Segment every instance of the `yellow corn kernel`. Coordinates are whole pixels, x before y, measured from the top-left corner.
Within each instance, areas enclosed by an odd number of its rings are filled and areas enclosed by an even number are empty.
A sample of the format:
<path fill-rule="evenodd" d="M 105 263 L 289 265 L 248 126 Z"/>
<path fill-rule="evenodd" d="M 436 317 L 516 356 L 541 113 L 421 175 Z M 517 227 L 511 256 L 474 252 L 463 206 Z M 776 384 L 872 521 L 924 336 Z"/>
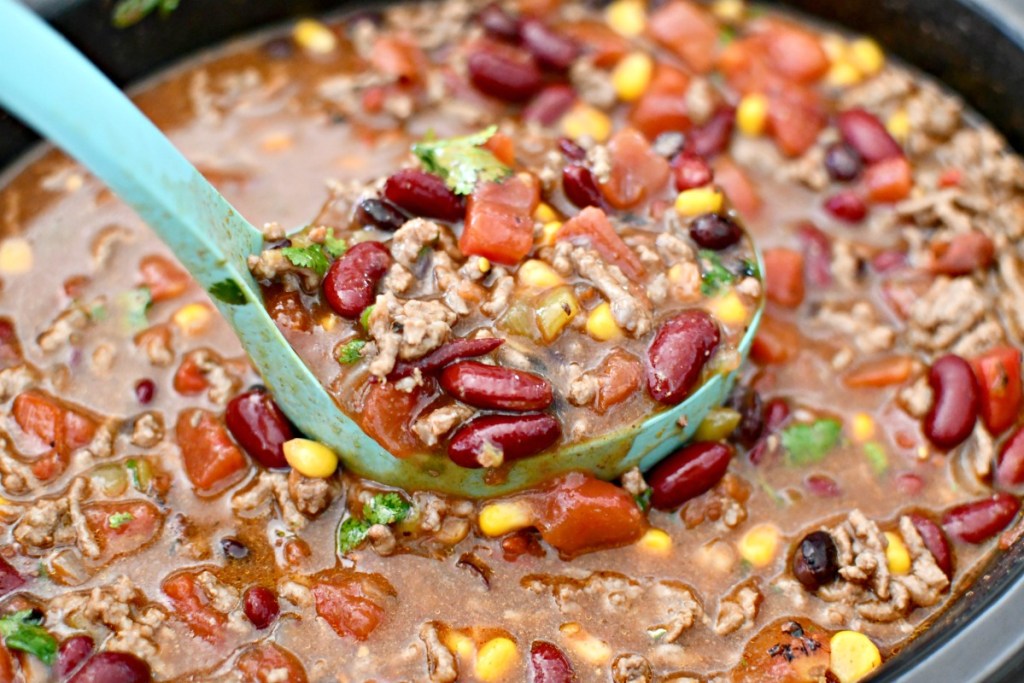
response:
<path fill-rule="evenodd" d="M 622 331 L 613 316 L 609 302 L 602 302 L 589 313 L 586 323 L 586 332 L 599 341 L 607 341 L 617 339 L 622 337 Z"/>
<path fill-rule="evenodd" d="M 508 533 L 532 526 L 534 522 L 533 512 L 529 504 L 524 501 L 500 501 L 485 505 L 478 514 L 478 525 L 484 534 L 491 537 L 501 536 Z"/>
<path fill-rule="evenodd" d="M 595 142 L 602 143 L 609 138 L 612 128 L 612 123 L 608 116 L 599 110 L 589 105 L 582 103 L 578 103 L 562 118 L 561 125 L 564 134 L 573 139 L 589 138 Z"/>
<path fill-rule="evenodd" d="M 444 645 L 459 658 L 465 660 L 469 660 L 473 655 L 475 651 L 475 644 L 472 638 L 459 631 L 452 630 L 447 632 L 443 639 Z"/>
<path fill-rule="evenodd" d="M 881 664 L 881 658 L 878 649 L 868 637 L 858 632 L 845 630 L 840 631 L 833 635 L 830 641 L 830 669 L 842 683 L 856 683 L 865 677 Z"/>
<path fill-rule="evenodd" d="M 760 524 L 747 531 L 741 539 L 738 545 L 738 550 L 741 557 L 756 568 L 762 568 L 771 564 L 775 557 L 779 543 L 780 534 L 778 528 L 770 524 Z"/>
<path fill-rule="evenodd" d="M 524 262 L 517 271 L 517 276 L 520 283 L 525 286 L 538 289 L 546 289 L 560 285 L 564 283 L 564 279 L 549 265 L 543 261 L 536 259 L 531 259 Z"/>
<path fill-rule="evenodd" d="M 631 102 L 638 100 L 646 91 L 651 81 L 654 65 L 650 56 L 643 52 L 634 52 L 621 59 L 614 69 L 611 75 L 611 81 L 620 101 Z"/>
<path fill-rule="evenodd" d="M 304 19 L 297 22 L 292 32 L 293 40 L 302 48 L 315 54 L 328 54 L 336 48 L 337 39 L 334 33 L 325 25 L 318 21 L 310 19 Z"/>
<path fill-rule="evenodd" d="M 716 317 L 725 325 L 741 325 L 746 323 L 748 319 L 748 312 L 746 306 L 735 291 L 731 290 L 722 296 L 712 301 L 712 313 Z"/>
<path fill-rule="evenodd" d="M 175 325 L 180 329 L 182 333 L 188 336 L 194 336 L 200 334 L 206 330 L 212 319 L 212 312 L 209 306 L 203 303 L 192 303 L 184 306 L 177 310 L 173 315 L 172 319 Z"/>
<path fill-rule="evenodd" d="M 491 264 L 489 260 L 485 257 L 479 257 L 477 261 L 477 266 L 479 271 L 483 273 L 489 272 L 491 268 Z"/>
<path fill-rule="evenodd" d="M 514 666 L 518 659 L 518 649 L 515 642 L 505 637 L 496 637 L 483 644 L 478 651 L 474 668 L 477 679 L 485 683 L 489 683 L 504 680 Z"/>
<path fill-rule="evenodd" d="M 887 540 L 886 555 L 888 568 L 892 574 L 903 575 L 910 573 L 912 561 L 908 550 L 902 538 L 899 534 L 892 532 L 885 532 L 884 534 Z"/>
<path fill-rule="evenodd" d="M 739 412 L 731 408 L 717 407 L 710 410 L 707 415 L 701 422 L 694 436 L 697 441 L 717 441 L 727 438 L 740 423 L 742 416 Z"/>
<path fill-rule="evenodd" d="M 852 435 L 854 440 L 862 443 L 871 440 L 874 436 L 876 431 L 876 427 L 874 419 L 866 413 L 860 412 L 854 415 L 852 421 Z"/>
<path fill-rule="evenodd" d="M 848 49 L 848 58 L 855 67 L 865 76 L 873 76 L 879 73 L 885 65 L 885 55 L 881 47 L 873 39 L 865 37 L 854 40 L 850 43 Z"/>
<path fill-rule="evenodd" d="M 550 205 L 544 202 L 540 202 L 532 215 L 535 220 L 546 224 L 557 220 L 558 215 Z"/>
<path fill-rule="evenodd" d="M 665 531 L 655 528 L 651 528 L 637 541 L 637 546 L 643 551 L 650 554 L 666 556 L 670 554 L 672 546 L 672 541 L 670 536 Z"/>
<path fill-rule="evenodd" d="M 728 23 L 738 23 L 742 21 L 744 17 L 746 9 L 745 4 L 742 0 L 715 0 L 711 8 L 714 15 L 721 21 Z"/>
<path fill-rule="evenodd" d="M 862 74 L 853 64 L 845 59 L 841 59 L 833 63 L 826 77 L 828 84 L 834 87 L 847 87 L 858 84 L 862 79 Z"/>
<path fill-rule="evenodd" d="M 0 506 L 2 506 L 10 504 L 10 501 L 4 497 L 0 496 Z"/>
<path fill-rule="evenodd" d="M 541 246 L 550 246 L 554 244 L 555 240 L 555 236 L 563 224 L 558 220 L 544 223 L 542 230 L 540 242 Z"/>
<path fill-rule="evenodd" d="M 677 213 L 684 217 L 692 217 L 707 213 L 715 213 L 721 211 L 723 204 L 723 195 L 712 187 L 702 187 L 683 191 L 676 197 L 675 206 Z"/>
<path fill-rule="evenodd" d="M 611 647 L 604 641 L 586 632 L 581 625 L 575 622 L 571 622 L 560 626 L 560 631 L 569 647 L 579 658 L 592 665 L 600 666 L 611 660 L 613 653 Z"/>
<path fill-rule="evenodd" d="M 325 478 L 334 474 L 338 466 L 338 458 L 336 454 L 325 446 L 314 441 L 302 438 L 295 438 L 287 441 L 283 445 L 283 449 L 286 460 L 290 466 L 304 476 L 311 478 Z"/>
<path fill-rule="evenodd" d="M 737 126 L 742 133 L 750 137 L 756 137 L 763 134 L 766 126 L 768 114 L 768 99 L 760 93 L 752 93 L 743 97 L 738 105 L 736 113 L 736 120 Z"/>
<path fill-rule="evenodd" d="M 848 52 L 848 42 L 842 35 L 835 33 L 827 33 L 821 37 L 821 45 L 831 63 L 846 59 Z"/>
<path fill-rule="evenodd" d="M 645 3 L 640 0 L 617 0 L 606 7 L 605 15 L 606 22 L 615 31 L 627 37 L 637 37 L 645 30 L 647 20 Z"/>
<path fill-rule="evenodd" d="M 33 250 L 31 245 L 25 238 L 13 237 L 0 242 L 0 272 L 7 274 L 17 274 L 31 271 L 33 264 Z"/>
<path fill-rule="evenodd" d="M 899 141 L 903 142 L 908 138 L 910 131 L 910 123 L 908 114 L 905 110 L 901 109 L 893 113 L 888 119 L 886 123 L 886 128 L 893 137 Z"/>

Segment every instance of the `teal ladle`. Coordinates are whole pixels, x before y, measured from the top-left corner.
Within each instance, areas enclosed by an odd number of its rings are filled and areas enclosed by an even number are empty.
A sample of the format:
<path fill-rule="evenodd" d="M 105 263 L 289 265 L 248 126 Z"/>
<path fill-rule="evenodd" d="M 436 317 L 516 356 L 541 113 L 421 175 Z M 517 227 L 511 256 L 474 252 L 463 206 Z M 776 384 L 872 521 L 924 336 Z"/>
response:
<path fill-rule="evenodd" d="M 587 470 L 608 479 L 636 466 L 647 469 L 691 436 L 710 409 L 724 402 L 736 373 L 714 375 L 681 404 L 625 429 L 510 464 L 500 478 L 487 471 L 460 468 L 441 456 L 418 455 L 403 459 L 395 458 L 342 413 L 322 385 L 291 348 L 263 306 L 261 294 L 246 265 L 247 257 L 262 250 L 262 235 L 228 203 L 129 100 L 96 67 L 32 12 L 14 0 L 0 0 L 0 104 L 81 162 L 131 206 L 174 252 L 232 327 L 281 408 L 303 433 L 335 450 L 346 467 L 370 479 L 408 489 L 428 489 L 475 497 L 494 495 L 524 488 L 567 470 Z M 758 309 L 738 349 L 745 359 L 761 315 Z"/>

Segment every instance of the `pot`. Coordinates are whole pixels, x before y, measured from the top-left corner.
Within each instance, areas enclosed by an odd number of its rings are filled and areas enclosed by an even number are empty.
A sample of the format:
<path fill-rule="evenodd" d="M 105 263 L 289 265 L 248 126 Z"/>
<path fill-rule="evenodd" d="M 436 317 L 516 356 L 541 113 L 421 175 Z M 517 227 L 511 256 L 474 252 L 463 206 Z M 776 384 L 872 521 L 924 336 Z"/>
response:
<path fill-rule="evenodd" d="M 1024 152 L 1024 4 L 1017 0 L 869 0 L 823 3 L 818 0 L 790 0 L 782 4 L 874 37 L 890 52 L 934 76 L 958 92 L 1001 131 L 1018 151 Z M 163 19 L 151 18 L 128 30 L 117 30 L 109 22 L 113 0 L 27 0 L 120 85 L 128 85 L 192 52 L 236 35 L 295 16 L 328 11 L 345 5 L 337 0 L 185 0 L 173 14 Z M 1019 543 L 983 568 L 970 590 L 872 678 L 875 682 L 1000 683 L 1024 680 L 1024 544 Z M 37 141 L 30 132 L 0 110 L 0 170 L 14 162 Z"/>

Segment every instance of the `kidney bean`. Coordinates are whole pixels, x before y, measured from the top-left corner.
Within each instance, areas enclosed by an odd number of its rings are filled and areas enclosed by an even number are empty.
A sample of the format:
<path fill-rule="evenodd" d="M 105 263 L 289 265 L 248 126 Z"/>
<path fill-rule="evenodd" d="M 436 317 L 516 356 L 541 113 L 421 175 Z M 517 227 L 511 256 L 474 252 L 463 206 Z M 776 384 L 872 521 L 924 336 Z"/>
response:
<path fill-rule="evenodd" d="M 482 467 L 488 456 L 495 452 L 501 455 L 502 463 L 533 456 L 553 445 L 561 436 L 561 425 L 553 416 L 545 414 L 525 415 L 487 415 L 473 419 L 456 433 L 449 444 L 448 453 L 451 460 L 460 466 L 470 468 Z"/>
<path fill-rule="evenodd" d="M 1002 492 L 997 492 L 990 497 L 956 506 L 945 513 L 941 525 L 947 533 L 956 538 L 965 542 L 975 544 L 981 543 L 990 538 L 1009 525 L 1020 509 L 1020 502 L 1015 496 Z"/>
<path fill-rule="evenodd" d="M 245 591 L 243 598 L 244 613 L 255 628 L 261 630 L 270 626 L 281 612 L 277 596 L 268 588 L 261 586 L 252 586 Z"/>
<path fill-rule="evenodd" d="M 933 363 L 929 375 L 929 382 L 934 394 L 932 406 L 925 418 L 923 427 L 925 434 L 936 447 L 948 450 L 963 442 L 973 431 L 977 416 L 978 395 L 979 391 L 976 378 L 968 362 L 958 356 L 949 354 L 939 358 Z"/>
<path fill-rule="evenodd" d="M 456 360 L 481 356 L 496 350 L 505 341 L 499 338 L 490 337 L 488 338 L 457 338 L 445 344 L 422 358 L 412 361 L 399 361 L 387 377 L 388 381 L 393 382 L 411 375 L 418 368 L 423 375 L 431 375 Z"/>
<path fill-rule="evenodd" d="M 833 195 L 826 200 L 824 206 L 825 210 L 835 218 L 844 222 L 854 224 L 863 221 L 867 214 L 867 206 L 857 193 L 847 190 Z"/>
<path fill-rule="evenodd" d="M 700 377 L 701 371 L 720 342 L 720 332 L 717 324 L 707 312 L 700 310 L 687 310 L 662 324 L 648 349 L 646 361 L 646 374 L 648 389 L 653 398 L 662 403 L 673 405 L 682 401 L 690 392 Z"/>
<path fill-rule="evenodd" d="M 482 93 L 508 102 L 520 102 L 528 100 L 536 94 L 543 86 L 543 76 L 533 56 L 529 53 L 515 47 L 499 43 L 481 41 L 468 53 L 467 65 L 471 82 Z"/>
<path fill-rule="evenodd" d="M 1024 483 L 1024 427 L 1019 427 L 1007 437 L 998 455 L 995 476 L 997 483 L 1005 487 L 1017 487 Z"/>
<path fill-rule="evenodd" d="M 687 501 L 710 490 L 724 476 L 733 453 L 731 448 L 721 442 L 696 442 L 683 447 L 664 459 L 648 473 L 647 482 L 651 489 L 651 505 L 658 510 L 671 510 L 678 507 Z"/>
<path fill-rule="evenodd" d="M 463 220 L 465 213 L 465 201 L 450 190 L 441 178 L 418 169 L 402 169 L 388 178 L 383 189 L 383 193 L 386 199 L 396 206 L 413 215 L 453 222 Z"/>
<path fill-rule="evenodd" d="M 562 182 L 565 195 L 573 204 L 582 209 L 590 206 L 599 207 L 603 204 L 602 197 L 591 171 L 581 164 L 569 164 L 563 168 Z"/>
<path fill-rule="evenodd" d="M 709 120 L 701 126 L 694 129 L 687 135 L 686 150 L 706 159 L 716 156 L 724 151 L 730 143 L 735 123 L 735 108 L 726 106 L 716 110 Z"/>
<path fill-rule="evenodd" d="M 0 596 L 6 595 L 20 588 L 25 585 L 26 581 L 17 570 L 2 557 L 0 557 Z"/>
<path fill-rule="evenodd" d="M 530 657 L 530 683 L 574 683 L 577 679 L 572 665 L 564 653 L 555 645 L 545 641 L 535 641 L 531 644 Z"/>
<path fill-rule="evenodd" d="M 150 668 L 148 664 L 134 655 L 123 652 L 106 651 L 98 653 L 86 661 L 75 675 L 71 678 L 69 683 L 147 683 L 152 680 Z"/>
<path fill-rule="evenodd" d="M 839 572 L 838 550 L 834 540 L 828 532 L 818 530 L 809 534 L 802 539 L 794 555 L 792 567 L 793 574 L 807 590 L 814 591 L 835 579 Z"/>
<path fill-rule="evenodd" d="M 853 180 L 858 177 L 863 168 L 863 163 L 857 152 L 848 145 L 842 142 L 837 142 L 830 145 L 826 150 L 824 163 L 828 174 L 833 180 L 844 182 Z"/>
<path fill-rule="evenodd" d="M 559 34 L 541 21 L 532 18 L 524 21 L 521 27 L 520 34 L 523 43 L 526 48 L 543 67 L 558 71 L 565 71 L 570 67 L 579 54 L 580 50 L 578 45 L 568 37 Z"/>
<path fill-rule="evenodd" d="M 462 361 L 445 367 L 440 376 L 440 383 L 443 389 L 462 402 L 483 409 L 524 411 L 541 410 L 549 406 L 554 398 L 551 383 L 538 375 L 509 368 L 472 361 Z"/>
<path fill-rule="evenodd" d="M 522 119 L 526 122 L 534 123 L 544 126 L 551 126 L 558 122 L 564 114 L 568 112 L 576 101 L 576 94 L 573 88 L 565 84 L 554 84 L 546 87 L 537 94 L 524 109 L 522 113 Z M 578 160 L 582 160 L 585 156 L 583 150 Z"/>
<path fill-rule="evenodd" d="M 762 434 L 764 429 L 764 406 L 759 393 L 754 390 L 745 390 L 735 394 L 730 398 L 729 405 L 740 413 L 741 418 L 739 423 L 730 436 L 737 442 L 749 448 L 755 444 Z"/>
<path fill-rule="evenodd" d="M 832 284 L 832 250 L 830 241 L 827 235 L 810 222 L 805 221 L 798 227 L 797 235 L 802 245 L 805 278 L 812 284 L 821 287 L 826 287 Z"/>
<path fill-rule="evenodd" d="M 681 192 L 686 190 L 705 186 L 711 183 L 714 177 L 712 169 L 703 158 L 693 153 L 684 152 L 675 157 L 671 165 L 676 189 Z"/>
<path fill-rule="evenodd" d="M 789 417 L 791 412 L 787 401 L 783 398 L 776 397 L 769 400 L 765 407 L 765 433 L 769 434 L 776 432 L 785 424 Z"/>
<path fill-rule="evenodd" d="M 938 245 L 933 245 L 933 259 L 928 269 L 935 273 L 956 276 L 969 274 L 977 270 L 988 268 L 993 261 L 995 248 L 993 241 L 987 236 L 979 232 L 969 232 L 954 236 L 949 243 Z"/>
<path fill-rule="evenodd" d="M 723 214 L 709 213 L 698 216 L 690 225 L 689 232 L 692 239 L 702 248 L 714 250 L 722 250 L 734 245 L 742 238 L 742 228 L 731 218 Z"/>
<path fill-rule="evenodd" d="M 902 268 L 907 265 L 907 257 L 905 252 L 897 250 L 887 250 L 880 252 L 873 257 L 871 261 L 872 268 L 878 273 L 882 274 Z"/>
<path fill-rule="evenodd" d="M 586 151 L 581 146 L 571 139 L 566 137 L 562 137 L 558 141 L 559 148 L 565 158 L 572 161 L 583 161 L 586 157 Z"/>
<path fill-rule="evenodd" d="M 233 537 L 228 536 L 220 539 L 220 545 L 222 553 L 227 557 L 234 560 L 239 560 L 247 558 L 250 553 L 249 548 L 241 541 Z"/>
<path fill-rule="evenodd" d="M 838 497 L 842 492 L 838 483 L 829 476 L 820 474 L 813 474 L 806 477 L 804 481 L 805 485 L 811 493 L 821 498 L 829 498 Z"/>
<path fill-rule="evenodd" d="M 346 318 L 357 319 L 365 309 L 375 301 L 377 284 L 391 266 L 392 258 L 386 246 L 380 242 L 369 241 L 357 244 L 349 249 L 339 258 L 333 262 L 323 281 L 322 287 L 328 303 L 337 314 Z"/>
<path fill-rule="evenodd" d="M 73 636 L 62 642 L 59 648 L 56 665 L 57 676 L 62 680 L 71 675 L 94 651 L 94 643 L 93 638 L 87 635 Z"/>
<path fill-rule="evenodd" d="M 376 198 L 366 198 L 357 206 L 356 217 L 361 223 L 373 226 L 379 229 L 391 232 L 397 231 L 406 221 L 406 216 L 396 207 L 390 203 Z"/>
<path fill-rule="evenodd" d="M 492 3 L 483 8 L 477 16 L 477 20 L 486 33 L 493 37 L 506 41 L 513 42 L 519 40 L 521 21 L 506 11 L 497 3 Z"/>
<path fill-rule="evenodd" d="M 926 547 L 933 556 L 937 565 L 948 577 L 953 578 L 953 557 L 952 550 L 945 533 L 940 526 L 930 519 L 918 514 L 911 514 L 910 519 L 923 541 Z"/>
<path fill-rule="evenodd" d="M 903 150 L 878 118 L 863 109 L 851 109 L 840 114 L 837 123 L 843 141 L 855 151 L 864 162 L 871 164 L 893 158 L 903 156 Z"/>
<path fill-rule="evenodd" d="M 283 450 L 283 444 L 296 436 L 286 417 L 269 394 L 263 388 L 256 388 L 237 395 L 228 403 L 225 413 L 225 422 L 232 436 L 252 458 L 268 469 L 288 467 Z"/>
<path fill-rule="evenodd" d="M 134 392 L 139 403 L 145 405 L 151 402 L 155 394 L 156 386 L 154 382 L 147 378 L 138 381 L 135 385 Z"/>

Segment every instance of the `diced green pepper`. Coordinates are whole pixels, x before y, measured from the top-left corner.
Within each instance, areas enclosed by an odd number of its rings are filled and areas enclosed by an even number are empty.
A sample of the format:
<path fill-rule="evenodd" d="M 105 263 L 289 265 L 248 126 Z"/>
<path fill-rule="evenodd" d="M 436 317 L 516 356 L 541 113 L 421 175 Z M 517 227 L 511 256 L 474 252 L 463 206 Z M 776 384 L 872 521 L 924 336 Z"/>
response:
<path fill-rule="evenodd" d="M 549 343 L 556 339 L 566 327 L 580 311 L 579 303 L 572 288 L 568 286 L 560 286 L 552 289 L 544 293 L 537 299 L 536 312 L 537 325 L 543 339 Z"/>

